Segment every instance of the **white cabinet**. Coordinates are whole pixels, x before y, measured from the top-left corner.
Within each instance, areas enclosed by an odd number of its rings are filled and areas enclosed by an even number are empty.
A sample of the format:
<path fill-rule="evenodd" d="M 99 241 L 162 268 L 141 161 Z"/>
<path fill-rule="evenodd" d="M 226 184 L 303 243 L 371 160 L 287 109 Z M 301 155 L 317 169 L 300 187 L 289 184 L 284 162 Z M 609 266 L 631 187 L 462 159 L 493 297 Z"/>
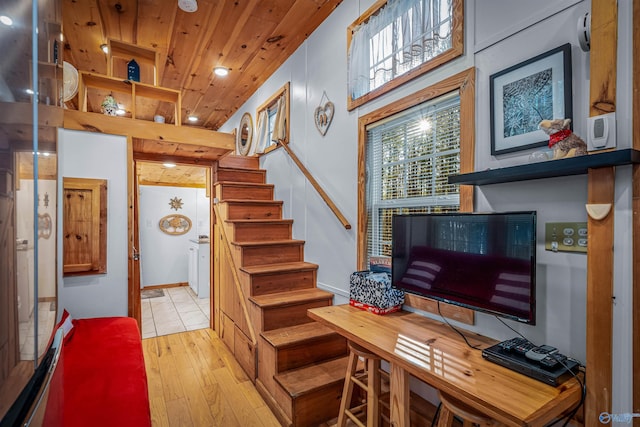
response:
<path fill-rule="evenodd" d="M 193 291 L 197 294 L 199 298 L 208 298 L 210 294 L 210 244 L 207 242 L 200 242 L 192 240 L 189 247 L 188 262 L 188 279 L 189 285 Z"/>

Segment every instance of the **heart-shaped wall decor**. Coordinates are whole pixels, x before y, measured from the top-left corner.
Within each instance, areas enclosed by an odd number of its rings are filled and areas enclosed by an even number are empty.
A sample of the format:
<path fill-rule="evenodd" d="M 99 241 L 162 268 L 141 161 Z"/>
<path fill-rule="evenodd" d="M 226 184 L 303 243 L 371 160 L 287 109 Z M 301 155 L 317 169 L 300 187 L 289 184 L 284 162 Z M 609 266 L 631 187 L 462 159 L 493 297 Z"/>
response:
<path fill-rule="evenodd" d="M 332 121 L 334 114 L 334 105 L 331 101 L 327 101 L 323 106 L 319 106 L 315 109 L 314 118 L 315 123 L 316 127 L 323 137 L 326 133 Z"/>

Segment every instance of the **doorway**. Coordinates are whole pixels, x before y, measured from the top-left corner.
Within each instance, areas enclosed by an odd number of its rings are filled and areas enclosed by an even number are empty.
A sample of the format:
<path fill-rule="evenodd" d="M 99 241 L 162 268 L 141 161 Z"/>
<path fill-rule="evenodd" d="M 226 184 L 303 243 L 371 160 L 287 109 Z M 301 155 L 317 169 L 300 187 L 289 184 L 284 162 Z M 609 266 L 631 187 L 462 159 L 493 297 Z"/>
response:
<path fill-rule="evenodd" d="M 142 339 L 211 327 L 211 285 L 210 264 L 211 204 L 210 193 L 207 188 L 211 171 L 209 167 L 199 165 L 135 161 L 137 207 L 136 216 L 138 234 L 141 323 Z"/>

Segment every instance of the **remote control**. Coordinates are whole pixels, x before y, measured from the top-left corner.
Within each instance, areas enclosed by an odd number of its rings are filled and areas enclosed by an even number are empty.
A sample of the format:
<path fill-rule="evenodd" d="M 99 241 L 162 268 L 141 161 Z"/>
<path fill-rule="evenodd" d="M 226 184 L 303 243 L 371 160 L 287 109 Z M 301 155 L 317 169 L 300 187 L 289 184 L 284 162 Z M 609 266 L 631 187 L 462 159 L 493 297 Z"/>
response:
<path fill-rule="evenodd" d="M 553 368 L 560 363 L 565 361 L 567 357 L 557 352 L 552 354 L 548 355 L 539 362 L 543 367 L 549 369 L 549 368 Z"/>
<path fill-rule="evenodd" d="M 534 347 L 528 350 L 525 355 L 528 359 L 536 361 L 540 361 L 544 359 L 550 355 L 558 352 L 558 350 L 554 347 L 546 345 L 543 345 L 538 347 Z"/>

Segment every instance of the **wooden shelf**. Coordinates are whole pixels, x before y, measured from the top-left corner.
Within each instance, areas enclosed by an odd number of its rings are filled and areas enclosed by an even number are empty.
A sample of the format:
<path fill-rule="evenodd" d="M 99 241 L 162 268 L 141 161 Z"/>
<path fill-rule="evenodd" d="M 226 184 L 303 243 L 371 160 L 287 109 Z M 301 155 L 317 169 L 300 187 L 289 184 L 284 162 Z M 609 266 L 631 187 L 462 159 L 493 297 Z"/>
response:
<path fill-rule="evenodd" d="M 586 174 L 589 169 L 634 164 L 640 164 L 640 151 L 633 149 L 624 149 L 563 159 L 532 163 L 509 167 L 494 169 L 450 176 L 448 180 L 450 184 L 477 185 L 483 185 L 539 179 L 575 175 Z"/>
<path fill-rule="evenodd" d="M 172 103 L 174 104 L 174 110 L 175 126 L 181 126 L 181 92 L 177 90 L 111 77 L 84 71 L 79 71 L 79 87 L 78 91 L 79 99 L 79 110 L 86 113 L 88 101 L 87 88 L 92 87 L 103 91 L 124 93 L 131 98 L 131 107 L 130 105 L 131 117 L 134 119 L 138 118 L 136 112 L 136 99 L 139 97 L 152 99 L 158 101 Z"/>
<path fill-rule="evenodd" d="M 126 77 L 126 63 L 132 59 L 135 59 L 141 67 L 141 81 L 144 81 L 146 75 L 154 86 L 158 84 L 159 56 L 155 50 L 113 39 L 109 39 L 108 42 L 109 47 L 108 52 L 108 77 Z M 149 69 L 149 73 L 145 72 L 145 68 Z"/>

